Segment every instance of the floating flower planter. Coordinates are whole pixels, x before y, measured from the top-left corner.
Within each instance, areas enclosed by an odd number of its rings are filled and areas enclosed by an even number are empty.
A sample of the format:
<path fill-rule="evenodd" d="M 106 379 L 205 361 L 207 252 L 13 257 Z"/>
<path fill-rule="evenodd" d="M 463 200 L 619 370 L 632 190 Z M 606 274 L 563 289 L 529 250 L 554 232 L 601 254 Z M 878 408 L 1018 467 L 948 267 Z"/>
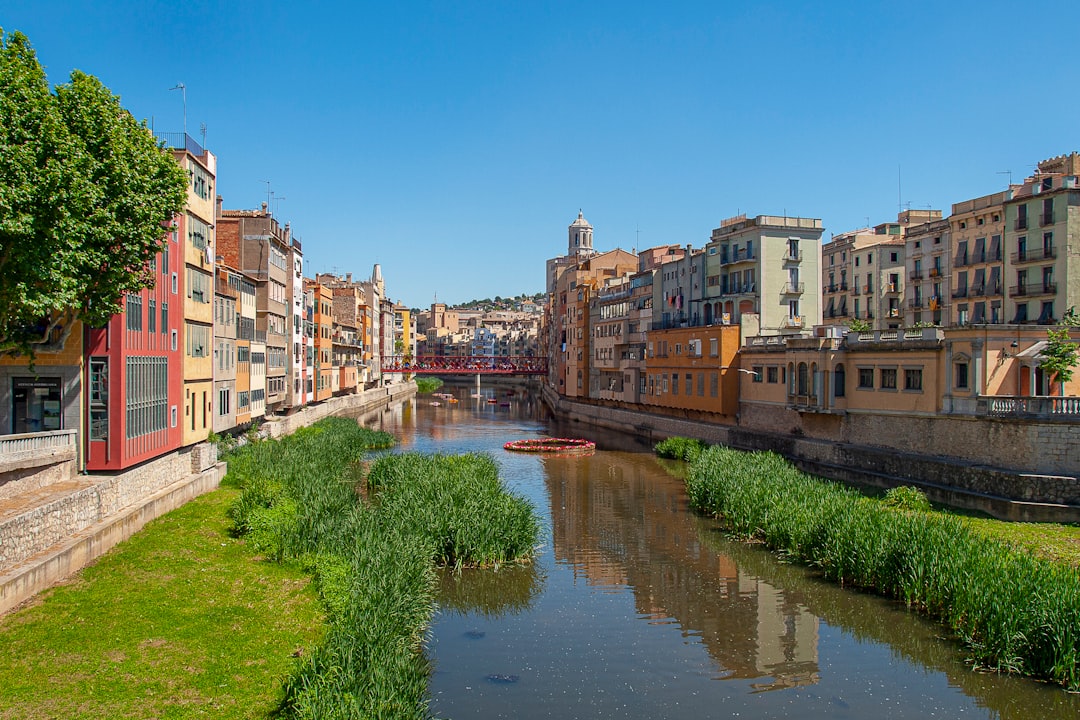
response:
<path fill-rule="evenodd" d="M 533 438 L 511 441 L 504 444 L 504 449 L 509 451 L 539 453 L 560 454 L 583 454 L 590 453 L 595 450 L 595 443 L 584 439 L 558 438 Z"/>

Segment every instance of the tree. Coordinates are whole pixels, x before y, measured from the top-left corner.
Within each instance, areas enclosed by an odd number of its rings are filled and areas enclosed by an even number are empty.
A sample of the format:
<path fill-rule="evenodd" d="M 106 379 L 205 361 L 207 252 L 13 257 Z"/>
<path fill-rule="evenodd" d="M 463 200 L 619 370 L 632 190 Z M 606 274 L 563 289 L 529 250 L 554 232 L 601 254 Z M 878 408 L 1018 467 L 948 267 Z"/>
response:
<path fill-rule="evenodd" d="M 869 332 L 872 330 L 872 326 L 870 322 L 864 319 L 856 318 L 852 318 L 848 323 L 849 332 L 862 333 Z"/>
<path fill-rule="evenodd" d="M 1049 374 L 1051 383 L 1059 382 L 1064 383 L 1069 382 L 1073 375 L 1073 369 L 1078 363 L 1078 344 L 1071 341 L 1067 327 L 1062 327 L 1058 330 L 1048 329 L 1048 338 L 1047 345 L 1041 352 L 1042 360 L 1039 365 L 1044 371 Z"/>
<path fill-rule="evenodd" d="M 119 310 L 122 294 L 148 287 L 154 280 L 150 263 L 163 246 L 171 220 L 185 205 L 187 180 L 178 163 L 156 142 L 144 123 L 137 122 L 114 95 L 94 77 L 75 70 L 68 83 L 51 90 L 27 38 L 18 32 L 5 36 L 0 29 L 0 354 L 29 354 L 61 348 L 77 321 L 101 327 Z"/>

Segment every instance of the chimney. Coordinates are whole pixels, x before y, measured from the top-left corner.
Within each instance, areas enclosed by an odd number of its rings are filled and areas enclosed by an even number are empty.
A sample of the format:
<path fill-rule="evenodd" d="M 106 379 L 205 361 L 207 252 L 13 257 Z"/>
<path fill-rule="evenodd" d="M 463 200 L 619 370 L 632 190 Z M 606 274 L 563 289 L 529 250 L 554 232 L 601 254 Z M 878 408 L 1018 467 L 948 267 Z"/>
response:
<path fill-rule="evenodd" d="M 350 272 L 346 274 L 346 282 L 350 284 L 352 283 L 352 276 L 351 272 Z"/>
<path fill-rule="evenodd" d="M 223 199 L 222 195 L 216 195 L 216 217 L 218 218 L 222 217 Z"/>
<path fill-rule="evenodd" d="M 268 205 L 265 201 L 261 203 L 261 208 L 264 215 L 268 215 Z"/>

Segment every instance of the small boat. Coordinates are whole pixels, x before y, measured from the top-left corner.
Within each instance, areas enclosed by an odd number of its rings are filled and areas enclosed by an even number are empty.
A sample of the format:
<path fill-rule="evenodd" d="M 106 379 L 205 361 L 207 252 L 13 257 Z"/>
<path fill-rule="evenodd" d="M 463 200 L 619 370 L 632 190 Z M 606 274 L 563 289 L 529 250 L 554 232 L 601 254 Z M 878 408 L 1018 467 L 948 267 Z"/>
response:
<path fill-rule="evenodd" d="M 447 402 L 451 404 L 454 404 L 459 402 L 458 399 L 452 397 L 448 399 Z"/>
<path fill-rule="evenodd" d="M 434 401 L 429 404 L 432 406 L 440 406 L 441 404 L 441 403 L 437 401 Z"/>

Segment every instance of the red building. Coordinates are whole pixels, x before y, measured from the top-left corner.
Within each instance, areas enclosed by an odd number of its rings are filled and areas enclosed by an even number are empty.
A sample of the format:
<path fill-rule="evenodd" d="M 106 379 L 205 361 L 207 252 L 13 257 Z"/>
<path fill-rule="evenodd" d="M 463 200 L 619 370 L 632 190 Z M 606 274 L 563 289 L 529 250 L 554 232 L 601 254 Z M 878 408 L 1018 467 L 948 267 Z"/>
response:
<path fill-rule="evenodd" d="M 122 308 L 103 329 L 87 329 L 84 341 L 86 383 L 87 470 L 95 471 L 124 469 L 179 448 L 183 442 L 178 412 L 183 394 L 183 355 L 179 330 L 183 323 L 184 257 L 178 230 L 169 233 L 165 249 L 155 257 L 153 264 L 156 280 L 154 287 L 124 296 Z"/>

